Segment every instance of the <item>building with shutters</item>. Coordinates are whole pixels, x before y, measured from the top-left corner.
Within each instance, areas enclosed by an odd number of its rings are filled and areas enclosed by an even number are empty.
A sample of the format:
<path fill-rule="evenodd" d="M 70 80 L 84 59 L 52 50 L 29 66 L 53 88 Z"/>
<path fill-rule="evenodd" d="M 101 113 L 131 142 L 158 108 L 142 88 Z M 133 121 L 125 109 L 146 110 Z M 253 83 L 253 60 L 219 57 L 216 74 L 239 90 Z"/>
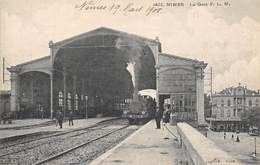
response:
<path fill-rule="evenodd" d="M 258 89 L 257 91 L 251 90 L 246 87 L 239 84 L 239 85 L 235 87 L 231 87 L 224 89 L 221 91 L 212 95 L 212 114 L 211 118 L 207 118 L 208 121 L 210 121 L 210 126 L 213 130 L 232 131 L 239 129 L 242 131 L 247 129 L 247 125 L 242 120 L 243 115 L 246 111 L 250 111 L 256 109 L 260 107 L 260 92 Z"/>

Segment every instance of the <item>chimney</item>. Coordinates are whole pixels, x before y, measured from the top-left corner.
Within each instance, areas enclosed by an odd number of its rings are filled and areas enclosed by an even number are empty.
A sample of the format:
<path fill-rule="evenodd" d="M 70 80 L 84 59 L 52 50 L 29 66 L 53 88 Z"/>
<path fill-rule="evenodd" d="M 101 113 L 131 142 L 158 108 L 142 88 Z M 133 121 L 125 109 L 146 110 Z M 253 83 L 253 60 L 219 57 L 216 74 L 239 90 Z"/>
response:
<path fill-rule="evenodd" d="M 160 42 L 159 39 L 158 35 L 157 37 L 156 35 L 155 40 L 158 42 Z"/>

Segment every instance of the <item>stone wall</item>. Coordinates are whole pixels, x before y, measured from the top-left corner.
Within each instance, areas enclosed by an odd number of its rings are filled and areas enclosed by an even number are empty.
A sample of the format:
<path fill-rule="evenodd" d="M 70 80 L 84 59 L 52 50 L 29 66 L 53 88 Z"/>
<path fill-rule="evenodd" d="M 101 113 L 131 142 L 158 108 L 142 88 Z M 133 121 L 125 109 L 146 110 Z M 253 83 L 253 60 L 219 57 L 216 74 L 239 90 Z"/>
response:
<path fill-rule="evenodd" d="M 215 165 L 223 165 L 221 164 L 230 165 L 239 165 L 240 163 L 239 161 L 235 159 L 227 153 L 216 146 L 212 141 L 208 139 L 198 131 L 189 125 L 185 123 L 177 123 L 177 128 L 179 136 L 179 142 L 184 151 L 188 157 L 187 159 L 189 163 L 189 165 L 191 164 L 198 165 L 204 165 L 208 164 Z"/>

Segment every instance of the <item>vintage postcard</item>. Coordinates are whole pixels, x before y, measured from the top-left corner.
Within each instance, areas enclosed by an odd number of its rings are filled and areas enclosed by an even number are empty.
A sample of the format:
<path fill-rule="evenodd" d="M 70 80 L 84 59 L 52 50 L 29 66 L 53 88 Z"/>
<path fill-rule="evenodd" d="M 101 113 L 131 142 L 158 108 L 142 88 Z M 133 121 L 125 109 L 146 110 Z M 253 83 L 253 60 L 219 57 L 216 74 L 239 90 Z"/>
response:
<path fill-rule="evenodd" d="M 0 52 L 1 62 L 0 73 L 0 164 L 84 164 L 101 165 L 128 164 L 143 165 L 193 164 L 197 165 L 208 164 L 260 164 L 260 16 L 260 0 L 254 0 L 54 0 L 0 0 Z"/>

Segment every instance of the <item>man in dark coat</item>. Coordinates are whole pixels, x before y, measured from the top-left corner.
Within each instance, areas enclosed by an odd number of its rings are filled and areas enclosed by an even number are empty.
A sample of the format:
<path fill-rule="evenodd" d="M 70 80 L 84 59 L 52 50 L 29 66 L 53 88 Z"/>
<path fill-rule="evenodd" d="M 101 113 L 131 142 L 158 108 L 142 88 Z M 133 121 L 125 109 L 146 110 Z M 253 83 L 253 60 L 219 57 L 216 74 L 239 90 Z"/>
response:
<path fill-rule="evenodd" d="M 162 111 L 158 109 L 160 108 L 158 107 L 156 107 L 156 111 L 155 115 L 156 125 L 157 128 L 155 129 L 160 129 L 161 127 L 161 122 L 160 124 L 162 116 Z"/>
<path fill-rule="evenodd" d="M 61 129 L 62 127 L 63 115 L 61 111 L 59 111 L 58 110 L 57 115 L 56 117 L 60 126 Z"/>
<path fill-rule="evenodd" d="M 72 125 L 73 127 L 73 112 L 71 110 L 69 113 L 69 126 Z"/>

